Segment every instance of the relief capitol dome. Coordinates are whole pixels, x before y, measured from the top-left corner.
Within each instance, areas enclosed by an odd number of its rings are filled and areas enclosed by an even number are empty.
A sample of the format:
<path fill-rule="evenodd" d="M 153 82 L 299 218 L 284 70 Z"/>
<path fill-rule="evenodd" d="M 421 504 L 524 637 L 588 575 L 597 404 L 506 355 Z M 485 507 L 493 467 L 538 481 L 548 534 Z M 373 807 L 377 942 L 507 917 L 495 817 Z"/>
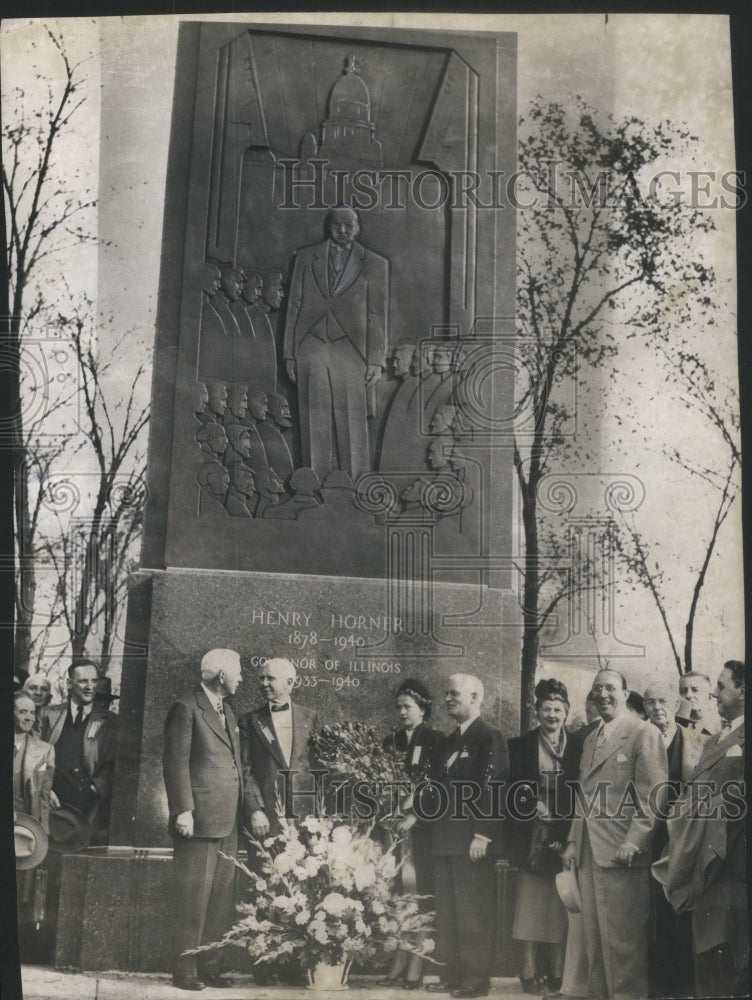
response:
<path fill-rule="evenodd" d="M 328 117 L 321 125 L 321 142 L 317 154 L 323 158 L 341 161 L 344 153 L 353 160 L 353 166 L 379 169 L 382 165 L 382 145 L 375 135 L 375 125 L 371 120 L 371 103 L 369 90 L 359 71 L 355 56 L 350 56 L 341 76 L 333 83 L 328 100 Z"/>

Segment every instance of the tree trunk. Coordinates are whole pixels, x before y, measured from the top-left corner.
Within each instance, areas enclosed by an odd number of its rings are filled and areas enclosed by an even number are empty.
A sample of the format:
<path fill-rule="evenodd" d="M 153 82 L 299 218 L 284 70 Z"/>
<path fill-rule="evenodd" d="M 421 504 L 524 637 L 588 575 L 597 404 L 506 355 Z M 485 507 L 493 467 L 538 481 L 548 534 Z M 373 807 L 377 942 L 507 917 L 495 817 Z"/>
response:
<path fill-rule="evenodd" d="M 522 731 L 529 729 L 534 723 L 534 700 L 535 678 L 538 662 L 539 634 L 540 624 L 538 618 L 539 588 L 539 572 L 538 563 L 539 553 L 535 499 L 535 487 L 528 483 L 528 489 L 523 492 L 523 521 L 525 533 L 525 564 L 523 594 L 523 628 L 521 660 L 520 712 Z"/>
<path fill-rule="evenodd" d="M 20 391 L 20 330 L 22 301 L 17 293 L 13 303 L 13 312 L 8 322 L 7 350 L 9 355 L 8 362 L 3 373 L 8 402 L 8 415 L 10 419 L 13 477 L 13 492 L 15 543 L 15 584 L 18 589 L 15 605 L 14 658 L 14 670 L 23 674 L 28 674 L 30 666 L 36 585 L 34 558 L 34 540 L 31 536 L 31 521 L 29 505 L 28 470 L 23 442 L 23 420 Z"/>

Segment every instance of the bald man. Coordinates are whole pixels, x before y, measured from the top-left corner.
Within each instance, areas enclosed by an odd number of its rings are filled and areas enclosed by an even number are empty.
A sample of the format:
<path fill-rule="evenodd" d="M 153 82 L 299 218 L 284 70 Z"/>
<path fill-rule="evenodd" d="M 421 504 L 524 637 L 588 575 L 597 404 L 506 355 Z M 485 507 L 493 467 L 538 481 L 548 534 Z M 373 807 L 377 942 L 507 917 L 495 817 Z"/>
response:
<path fill-rule="evenodd" d="M 173 986 L 190 991 L 202 990 L 206 985 L 220 987 L 232 984 L 219 974 L 217 952 L 198 956 L 182 954 L 187 950 L 220 939 L 230 924 L 235 867 L 232 861 L 220 855 L 236 852 L 238 843 L 238 820 L 242 794 L 240 748 L 236 718 L 228 699 L 234 694 L 242 678 L 240 658 L 236 651 L 221 648 L 208 651 L 201 660 L 201 684 L 175 700 L 168 713 L 165 725 L 163 770 L 168 803 L 170 832 L 173 839 L 174 893 L 175 910 L 173 933 Z"/>
<path fill-rule="evenodd" d="M 474 675 L 459 673 L 448 678 L 444 705 L 454 725 L 434 759 L 430 777 L 446 791 L 445 806 L 434 821 L 432 850 L 435 866 L 435 884 L 437 960 L 443 963 L 440 982 L 427 985 L 429 992 L 450 992 L 453 997 L 481 997 L 489 993 L 495 929 L 495 895 L 494 860 L 501 852 L 501 822 L 491 817 L 493 796 L 489 782 L 507 780 L 509 767 L 506 742 L 499 730 L 480 717 L 484 694 L 482 682 Z"/>
<path fill-rule="evenodd" d="M 52 697 L 51 682 L 49 678 L 40 672 L 29 676 L 26 680 L 23 686 L 23 690 L 29 694 L 35 706 L 35 720 L 32 732 L 38 737 L 41 732 L 42 716 L 44 708 L 51 703 Z"/>
<path fill-rule="evenodd" d="M 310 738 L 318 723 L 316 711 L 293 703 L 292 696 L 297 673 L 290 659 L 272 658 L 260 665 L 258 677 L 264 703 L 240 718 L 240 736 L 244 789 L 244 825 L 258 840 L 281 829 L 278 812 L 281 804 L 289 817 L 300 818 L 314 811 L 313 783 L 308 774 L 314 765 L 311 749 Z"/>

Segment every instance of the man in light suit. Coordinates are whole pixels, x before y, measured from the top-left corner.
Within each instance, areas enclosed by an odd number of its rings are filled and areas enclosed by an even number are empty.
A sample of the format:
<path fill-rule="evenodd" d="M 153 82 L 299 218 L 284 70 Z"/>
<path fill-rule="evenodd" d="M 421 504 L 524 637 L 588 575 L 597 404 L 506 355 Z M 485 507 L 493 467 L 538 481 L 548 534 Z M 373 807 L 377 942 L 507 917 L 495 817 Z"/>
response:
<path fill-rule="evenodd" d="M 501 822 L 493 816 L 492 782 L 506 781 L 509 772 L 507 747 L 501 732 L 480 717 L 484 694 L 482 682 L 473 675 L 461 673 L 449 677 L 444 703 L 456 727 L 436 753 L 430 772 L 431 779 L 444 788 L 446 806 L 434 821 L 432 850 L 435 869 L 437 960 L 443 963 L 440 982 L 426 985 L 428 991 L 464 998 L 486 996 L 489 992 L 495 930 L 495 897 L 494 860 L 501 852 Z M 431 810 L 423 808 L 422 796 L 418 806 L 420 818 L 432 819 Z"/>
<path fill-rule="evenodd" d="M 701 757 L 683 796 L 676 802 L 675 813 L 669 820 L 668 878 L 662 877 L 669 900 L 678 911 L 691 910 L 697 997 L 718 997 L 749 994 L 748 954 L 749 934 L 747 902 L 744 788 L 744 748 L 745 664 L 739 661 L 726 661 L 711 696 L 716 700 L 722 728 L 705 742 Z"/>
<path fill-rule="evenodd" d="M 39 821 L 45 831 L 49 832 L 50 799 L 55 765 L 55 751 L 52 745 L 41 740 L 33 732 L 36 715 L 36 705 L 30 694 L 25 690 L 14 693 L 14 730 L 13 785 L 14 811 L 26 813 Z"/>
<path fill-rule="evenodd" d="M 309 773 L 314 765 L 309 738 L 318 725 L 317 712 L 293 703 L 291 697 L 296 677 L 295 667 L 288 659 L 272 658 L 259 668 L 259 679 L 265 703 L 242 716 L 239 723 L 244 790 L 244 826 L 259 840 L 280 830 L 279 809 L 285 810 L 288 816 L 300 818 L 313 812 L 315 807 L 314 782 Z"/>
<path fill-rule="evenodd" d="M 117 716 L 95 702 L 99 672 L 91 660 L 76 660 L 68 669 L 68 699 L 62 704 L 51 705 L 42 710 L 41 739 L 56 747 L 56 766 L 51 799 L 53 807 L 71 806 L 88 818 L 92 831 L 92 844 L 107 843 L 117 729 Z"/>
<path fill-rule="evenodd" d="M 200 973 L 196 957 L 182 952 L 222 938 L 230 923 L 235 866 L 219 853 L 231 855 L 237 850 L 239 809 L 241 804 L 240 751 L 236 718 L 229 701 L 243 678 L 238 653 L 228 649 L 212 649 L 201 660 L 201 684 L 175 700 L 166 717 L 163 766 L 173 846 L 175 916 L 173 934 L 173 986 L 195 992 L 207 985 L 219 988 L 233 983 L 219 974 L 217 953 L 203 953 L 200 960 Z"/>
<path fill-rule="evenodd" d="M 603 723 L 585 739 L 581 761 L 578 798 L 563 861 L 566 867 L 576 866 L 581 896 L 590 996 L 599 998 L 644 997 L 647 993 L 650 846 L 657 820 L 656 806 L 664 805 L 661 794 L 651 803 L 651 790 L 665 786 L 668 771 L 666 749 L 658 728 L 637 718 L 627 708 L 628 689 L 625 678 L 615 670 L 606 669 L 596 673 L 591 690 Z"/>
<path fill-rule="evenodd" d="M 36 719 L 36 704 L 29 691 L 25 689 L 14 693 L 14 743 L 12 776 L 13 806 L 14 814 L 23 813 L 38 821 L 48 834 L 50 801 L 55 761 L 55 751 L 51 745 L 40 740 L 35 734 L 33 729 Z M 35 888 L 40 873 L 35 869 L 17 870 L 17 900 L 19 943 L 22 961 L 33 961 L 35 957 L 32 950 L 36 941 L 34 931 L 41 917 L 35 902 Z"/>
<path fill-rule="evenodd" d="M 353 480 L 371 467 L 368 431 L 369 396 L 385 369 L 388 335 L 389 291 L 389 263 L 386 258 L 357 242 L 360 222 L 354 209 L 345 206 L 332 210 L 327 217 L 328 240 L 296 250 L 284 337 L 283 353 L 289 378 L 297 385 L 303 466 L 313 468 L 321 481 L 334 469 L 348 471 Z"/>

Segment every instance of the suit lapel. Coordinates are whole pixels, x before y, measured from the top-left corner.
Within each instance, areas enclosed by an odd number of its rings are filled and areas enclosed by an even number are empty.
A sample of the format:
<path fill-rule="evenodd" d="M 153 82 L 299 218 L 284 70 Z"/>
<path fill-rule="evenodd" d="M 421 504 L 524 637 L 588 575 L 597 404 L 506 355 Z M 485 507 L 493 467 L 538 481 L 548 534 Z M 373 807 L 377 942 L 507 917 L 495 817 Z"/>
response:
<path fill-rule="evenodd" d="M 50 712 L 50 732 L 48 737 L 48 741 L 53 744 L 58 740 L 64 725 L 68 710 L 68 703 L 66 702 L 61 705 L 56 707 L 57 715 Z"/>
<path fill-rule="evenodd" d="M 706 770 L 716 764 L 719 760 L 725 756 L 728 751 L 733 745 L 744 743 L 744 722 L 736 730 L 724 738 L 719 737 L 714 745 L 709 742 L 705 745 L 705 749 L 692 776 L 695 779 Z"/>
<path fill-rule="evenodd" d="M 252 722 L 263 743 L 269 750 L 271 754 L 277 762 L 280 768 L 287 769 L 288 765 L 285 759 L 278 741 L 276 737 L 271 717 L 271 713 L 268 704 L 252 714 Z"/>
<path fill-rule="evenodd" d="M 311 264 L 312 272 L 320 293 L 325 298 L 329 299 L 328 278 L 328 242 L 318 244 L 313 253 Z"/>
<path fill-rule="evenodd" d="M 204 720 L 207 724 L 223 742 L 233 749 L 228 733 L 217 712 L 211 704 L 208 699 L 202 688 L 199 688 L 197 692 L 197 702 L 202 711 Z"/>
<path fill-rule="evenodd" d="M 627 719 L 622 719 L 617 724 L 615 729 L 604 746 L 598 746 L 598 741 L 597 734 L 599 730 L 594 734 L 594 744 L 590 767 L 585 777 L 601 766 L 607 760 L 624 747 L 625 741 L 629 738 L 630 727 Z"/>
<path fill-rule="evenodd" d="M 305 751 L 308 738 L 308 734 L 302 710 L 293 702 L 291 706 L 293 731 L 292 738 L 290 767 L 292 767 L 294 761 L 298 761 L 305 755 Z"/>
<path fill-rule="evenodd" d="M 231 736 L 232 749 L 238 768 L 240 769 L 241 754 L 240 751 L 239 734 L 237 720 L 232 706 L 227 699 L 223 702 L 227 724 L 227 728 Z"/>
<path fill-rule="evenodd" d="M 34 742 L 29 735 L 27 735 L 22 753 L 22 779 L 24 786 L 29 785 L 32 781 L 33 772 L 37 759 Z"/>
<path fill-rule="evenodd" d="M 346 264 L 338 281 L 334 288 L 334 294 L 340 295 L 357 279 L 365 264 L 366 255 L 364 249 L 354 242 Z"/>

